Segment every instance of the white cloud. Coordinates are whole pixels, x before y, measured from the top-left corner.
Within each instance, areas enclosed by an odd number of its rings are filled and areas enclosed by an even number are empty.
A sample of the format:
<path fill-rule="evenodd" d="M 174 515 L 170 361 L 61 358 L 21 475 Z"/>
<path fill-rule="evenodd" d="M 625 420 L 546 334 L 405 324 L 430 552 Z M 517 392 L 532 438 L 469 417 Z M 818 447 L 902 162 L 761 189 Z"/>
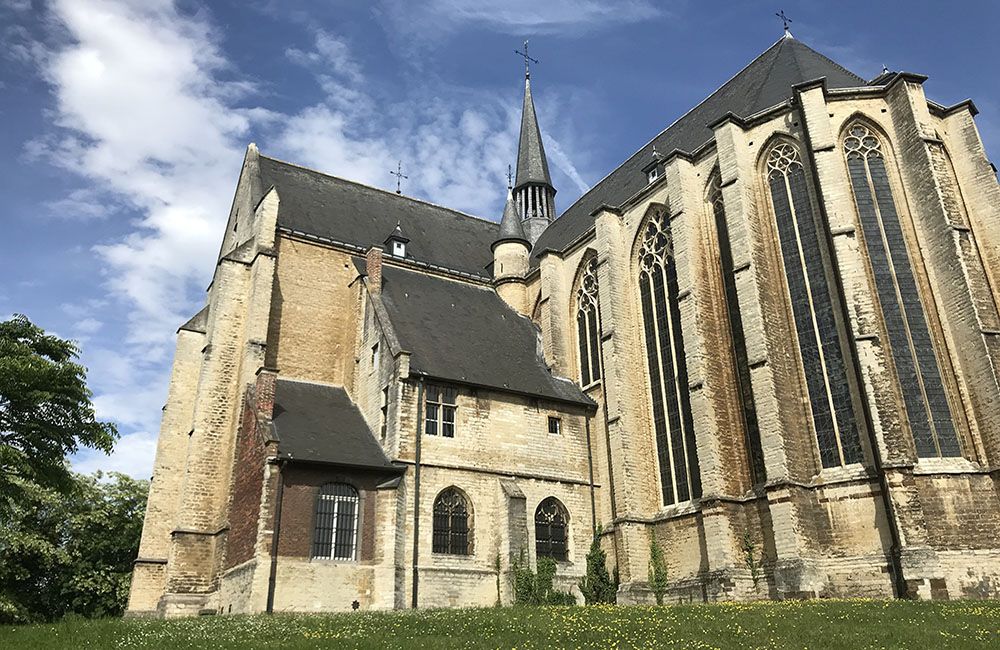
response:
<path fill-rule="evenodd" d="M 80 334 L 85 335 L 95 334 L 97 332 L 103 327 L 103 323 L 97 319 L 88 317 L 77 322 L 74 326 L 74 330 Z"/>
<path fill-rule="evenodd" d="M 80 473 L 89 474 L 99 470 L 105 472 L 120 472 L 138 479 L 151 479 L 157 439 L 156 434 L 145 431 L 136 431 L 123 436 L 117 443 L 114 453 L 109 457 L 98 451 L 86 450 L 71 459 L 72 470 Z"/>

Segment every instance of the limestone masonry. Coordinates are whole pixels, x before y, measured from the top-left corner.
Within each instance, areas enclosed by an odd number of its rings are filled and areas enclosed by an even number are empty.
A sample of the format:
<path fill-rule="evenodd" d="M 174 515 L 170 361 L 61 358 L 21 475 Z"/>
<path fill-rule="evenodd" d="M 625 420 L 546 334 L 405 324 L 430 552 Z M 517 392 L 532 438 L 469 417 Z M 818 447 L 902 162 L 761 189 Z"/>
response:
<path fill-rule="evenodd" d="M 512 601 L 511 564 L 550 557 L 557 563 L 557 587 L 575 593 L 596 528 L 620 579 L 618 603 L 649 602 L 649 546 L 654 537 L 666 551 L 671 601 L 841 597 L 1000 598 L 1000 188 L 975 126 L 971 100 L 947 108 L 925 98 L 922 75 L 892 71 L 866 82 L 787 34 L 708 98 L 671 125 L 557 217 L 556 200 L 527 78 L 516 177 L 499 223 L 274 160 L 248 147 L 205 307 L 180 328 L 141 544 L 130 594 L 129 613 L 158 615 L 480 606 Z"/>

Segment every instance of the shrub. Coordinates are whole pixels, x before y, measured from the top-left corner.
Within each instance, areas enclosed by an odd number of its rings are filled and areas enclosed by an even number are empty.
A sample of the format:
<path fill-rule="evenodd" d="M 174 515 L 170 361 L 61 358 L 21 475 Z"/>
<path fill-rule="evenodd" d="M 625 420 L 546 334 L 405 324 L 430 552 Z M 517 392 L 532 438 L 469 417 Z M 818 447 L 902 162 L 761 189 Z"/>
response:
<path fill-rule="evenodd" d="M 522 557 L 521 561 L 514 563 L 512 569 L 514 579 L 515 605 L 568 605 L 575 604 L 575 598 L 569 593 L 556 591 L 553 587 L 553 581 L 556 571 L 556 562 L 548 557 L 539 558 L 537 562 L 537 573 L 524 563 Z"/>
<path fill-rule="evenodd" d="M 657 605 L 662 605 L 667 589 L 668 584 L 667 579 L 667 569 L 663 552 L 656 538 L 654 533 L 650 530 L 650 550 L 649 573 L 648 577 L 650 588 L 653 592 L 656 600 Z"/>
<path fill-rule="evenodd" d="M 587 572 L 580 584 L 580 589 L 583 594 L 587 604 L 615 603 L 616 599 L 617 585 L 612 579 L 608 572 L 606 564 L 606 553 L 600 546 L 601 527 L 599 525 L 587 556 Z"/>

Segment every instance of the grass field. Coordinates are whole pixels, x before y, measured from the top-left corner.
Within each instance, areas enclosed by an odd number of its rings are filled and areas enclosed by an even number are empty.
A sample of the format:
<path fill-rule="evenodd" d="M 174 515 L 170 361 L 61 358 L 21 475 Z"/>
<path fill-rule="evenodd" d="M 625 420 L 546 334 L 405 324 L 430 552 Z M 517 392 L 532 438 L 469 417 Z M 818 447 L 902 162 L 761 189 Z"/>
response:
<path fill-rule="evenodd" d="M 400 648 L 772 648 L 788 649 L 941 648 L 1000 648 L 1000 601 L 952 602 L 856 601 L 801 601 L 655 607 L 556 607 L 444 610 L 323 615 L 225 616 L 165 621 L 133 619 L 88 621 L 76 620 L 47 625 L 0 627 L 0 648 L 24 649 L 43 648 Z"/>

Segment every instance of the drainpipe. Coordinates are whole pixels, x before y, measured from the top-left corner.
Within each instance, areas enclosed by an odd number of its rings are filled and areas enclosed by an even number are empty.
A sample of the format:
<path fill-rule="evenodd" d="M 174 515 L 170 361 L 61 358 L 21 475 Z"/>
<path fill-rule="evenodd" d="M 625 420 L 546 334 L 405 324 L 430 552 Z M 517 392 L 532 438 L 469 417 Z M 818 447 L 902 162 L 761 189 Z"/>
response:
<path fill-rule="evenodd" d="M 856 342 L 851 332 L 846 296 L 840 275 L 834 270 L 826 274 L 832 277 L 839 309 L 845 326 L 845 333 L 851 358 L 850 366 L 853 372 L 872 455 L 874 467 L 878 479 L 883 506 L 886 512 L 891 543 L 889 551 L 889 567 L 892 579 L 894 598 L 904 598 L 906 591 L 900 556 L 902 546 L 893 503 L 890 495 L 888 482 L 880 452 L 874 426 L 874 421 L 868 401 L 863 393 L 863 379 Z M 836 263 L 833 236 L 830 229 L 821 183 L 804 112 L 799 101 L 799 114 L 804 134 L 804 144 L 819 208 L 820 228 L 824 235 L 832 267 Z"/>
<path fill-rule="evenodd" d="M 278 550 L 278 545 L 280 533 L 284 480 L 283 470 L 284 464 L 284 460 L 277 460 L 276 465 L 278 476 L 278 481 L 276 493 L 276 500 L 270 559 L 270 565 L 267 598 L 266 609 L 266 613 L 271 614 L 273 613 L 275 591 L 276 585 L 276 577 Z"/>
<path fill-rule="evenodd" d="M 592 451 L 591 442 L 591 415 L 585 415 L 585 425 L 588 459 L 589 481 L 589 486 L 592 516 L 592 535 L 596 535 L 597 524 L 596 519 L 596 504 L 595 499 L 594 476 Z"/>
<path fill-rule="evenodd" d="M 419 568 L 418 569 L 420 533 L 419 525 L 420 521 L 419 513 L 420 495 L 421 447 L 424 407 L 424 380 L 422 376 L 418 382 L 417 405 L 417 418 L 414 465 L 414 530 L 412 556 L 412 584 L 411 607 L 417 609 L 418 603 Z"/>

